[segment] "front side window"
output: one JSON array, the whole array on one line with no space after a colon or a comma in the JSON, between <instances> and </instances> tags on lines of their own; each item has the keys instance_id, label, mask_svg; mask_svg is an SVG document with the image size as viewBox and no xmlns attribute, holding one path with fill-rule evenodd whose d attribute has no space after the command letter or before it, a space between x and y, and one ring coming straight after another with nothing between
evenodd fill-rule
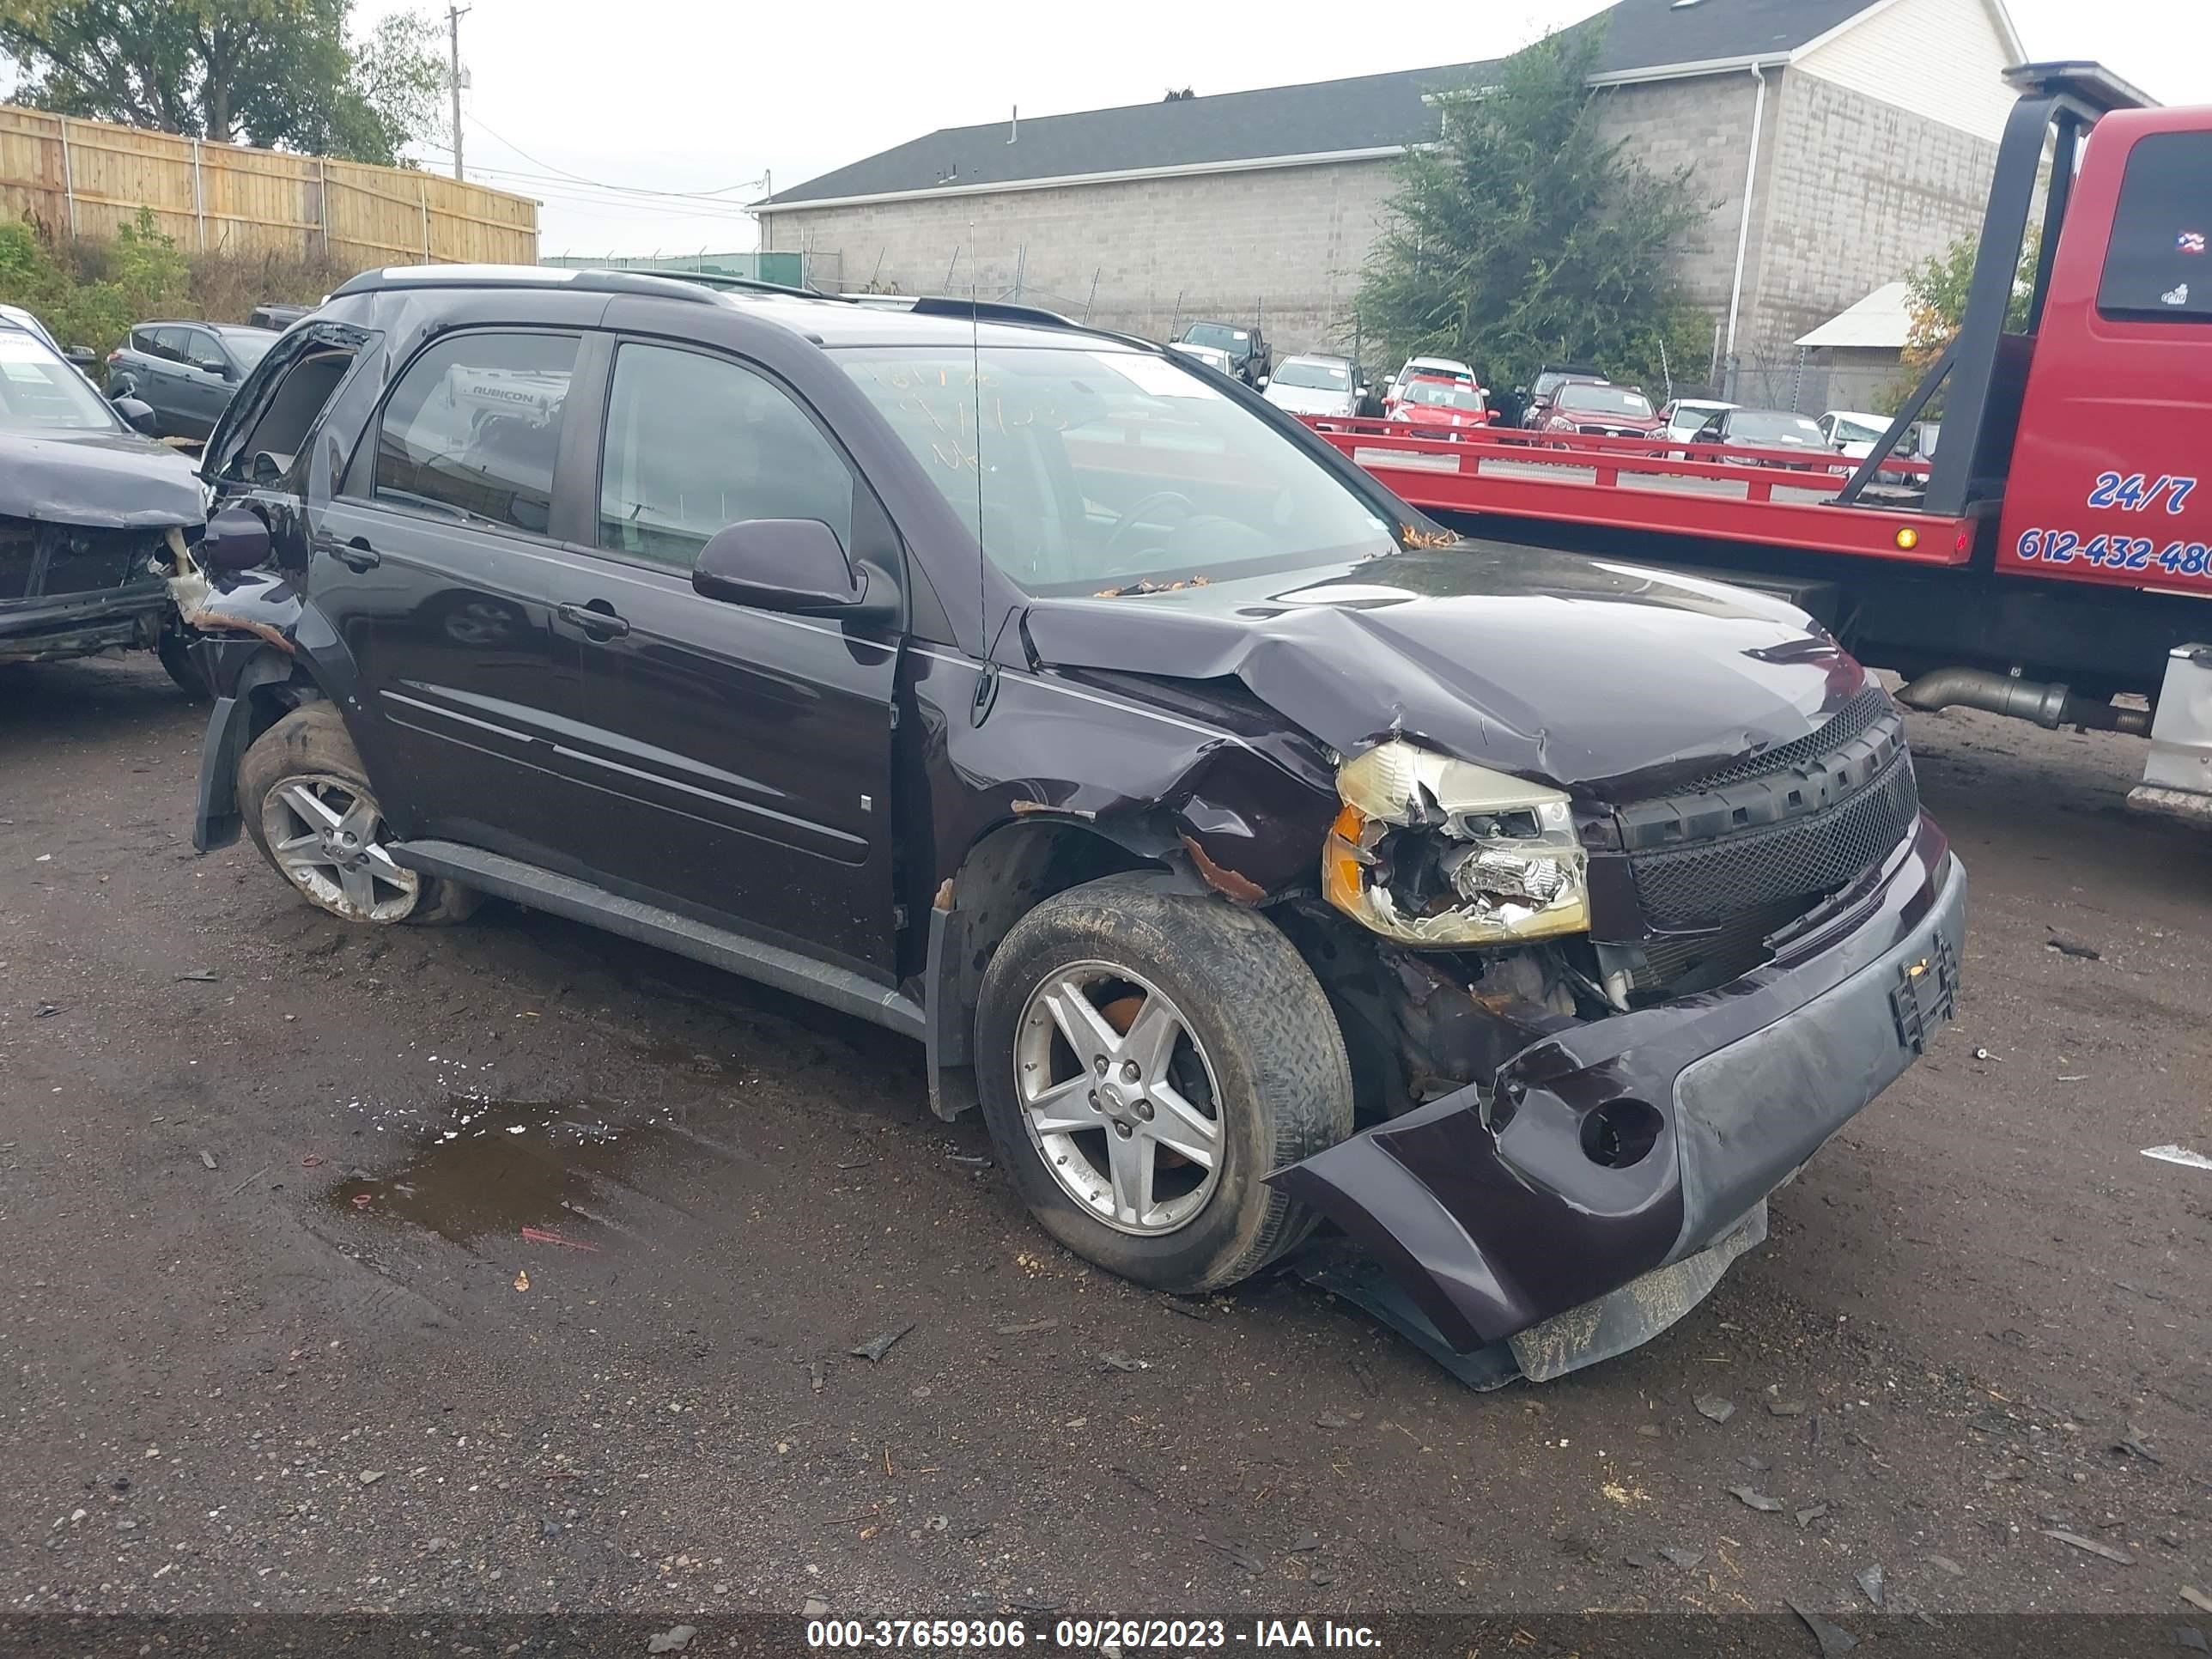
<instances>
[{"instance_id":1,"label":"front side window","mask_svg":"<svg viewBox=\"0 0 2212 1659\"><path fill-rule=\"evenodd\" d=\"M579 347L573 336L482 333L447 337L424 350L408 368L386 404L377 442L374 492L380 502L545 536L549 532L554 473L566 400Z\"/></svg>"},{"instance_id":2,"label":"front side window","mask_svg":"<svg viewBox=\"0 0 2212 1659\"><path fill-rule=\"evenodd\" d=\"M2212 198L2204 183L2212 174L2212 131L2151 134L2140 138L2129 154L2099 290L2098 307L2105 316L2149 320L2212 321Z\"/></svg>"},{"instance_id":3,"label":"front side window","mask_svg":"<svg viewBox=\"0 0 2212 1659\"><path fill-rule=\"evenodd\" d=\"M733 523L762 519L814 519L825 523L850 547L855 478L845 460L800 407L778 385L734 362L695 351L627 343L617 352L611 393L600 483L600 545L608 549L688 568L708 538Z\"/></svg>"},{"instance_id":4,"label":"front side window","mask_svg":"<svg viewBox=\"0 0 2212 1659\"><path fill-rule=\"evenodd\" d=\"M871 399L994 562L1031 592L1077 594L1138 584L1297 568L1395 551L1391 527L1365 501L1290 438L1171 358L1113 348L849 348L832 356Z\"/></svg>"}]
</instances>

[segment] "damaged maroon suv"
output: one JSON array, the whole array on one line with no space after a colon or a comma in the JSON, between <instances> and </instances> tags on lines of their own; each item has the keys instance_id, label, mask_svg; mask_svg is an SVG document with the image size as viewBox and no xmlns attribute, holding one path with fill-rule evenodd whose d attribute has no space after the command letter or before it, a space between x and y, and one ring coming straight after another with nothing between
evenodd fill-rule
<instances>
[{"instance_id":1,"label":"damaged maroon suv","mask_svg":"<svg viewBox=\"0 0 2212 1659\"><path fill-rule=\"evenodd\" d=\"M210 593L188 616L216 702L200 779L196 844L246 836L309 902L364 926L458 921L487 894L661 945L916 1036L939 1115L980 1107L1015 1190L1070 1249L1143 1284L1182 1293L1224 1287L1281 1258L1382 1313L1471 1380L1550 1376L1635 1345L1682 1315L1765 1230L1766 1196L1911 1062L1952 1008L1963 924L1965 877L1919 802L1896 708L1858 665L1795 608L1751 592L1634 566L1453 538L1247 390L1157 349L1021 308L922 300L901 308L625 275L456 268L368 273L285 336L244 385L209 447Z\"/></svg>"}]
</instances>

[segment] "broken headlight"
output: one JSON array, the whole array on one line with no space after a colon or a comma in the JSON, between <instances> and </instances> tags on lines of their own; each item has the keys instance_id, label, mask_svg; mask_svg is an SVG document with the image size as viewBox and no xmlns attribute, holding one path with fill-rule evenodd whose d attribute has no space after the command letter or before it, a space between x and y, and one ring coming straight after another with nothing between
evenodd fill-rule
<instances>
[{"instance_id":1,"label":"broken headlight","mask_svg":"<svg viewBox=\"0 0 2212 1659\"><path fill-rule=\"evenodd\" d=\"M1586 858L1577 840L1568 797L1560 792L1431 751L1403 740L1391 740L1346 761L1337 773L1343 807L1325 842L1322 878L1323 895L1336 907L1376 932L1408 945L1461 947L1513 944L1588 930Z\"/></svg>"}]
</instances>

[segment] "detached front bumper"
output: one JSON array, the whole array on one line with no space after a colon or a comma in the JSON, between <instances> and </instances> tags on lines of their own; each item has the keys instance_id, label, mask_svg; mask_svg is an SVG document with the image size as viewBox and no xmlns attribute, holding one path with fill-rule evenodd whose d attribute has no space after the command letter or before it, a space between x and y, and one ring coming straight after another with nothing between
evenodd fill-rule
<instances>
[{"instance_id":1,"label":"detached front bumper","mask_svg":"<svg viewBox=\"0 0 2212 1659\"><path fill-rule=\"evenodd\" d=\"M154 644L167 607L167 586L161 578L149 578L118 586L90 591L0 601L0 662L31 662L78 657L115 647L149 647Z\"/></svg>"},{"instance_id":2,"label":"detached front bumper","mask_svg":"<svg viewBox=\"0 0 2212 1659\"><path fill-rule=\"evenodd\" d=\"M1488 1084L1456 1091L1274 1174L1273 1183L1336 1222L1365 1262L1322 1260L1311 1276L1377 1311L1474 1382L1553 1376L1636 1346L1701 1301L1733 1257L1765 1237L1765 1199L1911 1064L1953 1009L1965 929L1966 877L1942 831L1927 817L1887 861L1782 940L1774 960L1721 990L1575 1027L1524 1048ZM1639 1157L1584 1133L1594 1114L1607 1111L1652 1131Z\"/></svg>"}]
</instances>

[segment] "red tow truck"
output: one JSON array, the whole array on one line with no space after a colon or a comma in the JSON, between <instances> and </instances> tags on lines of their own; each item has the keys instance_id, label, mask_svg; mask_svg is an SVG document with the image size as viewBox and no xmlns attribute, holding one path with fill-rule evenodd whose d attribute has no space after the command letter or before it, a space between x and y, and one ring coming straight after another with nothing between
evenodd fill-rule
<instances>
[{"instance_id":1,"label":"red tow truck","mask_svg":"<svg viewBox=\"0 0 2212 1659\"><path fill-rule=\"evenodd\" d=\"M1865 659L1906 676L1899 700L1923 710L1961 704L2058 726L2118 730L2151 739L2134 806L2212 820L2212 108L2165 109L2095 64L2050 62L2010 71L2018 98L2002 137L1967 306L1957 337L1857 465L1804 453L1482 428L1448 443L1382 421L1314 421L1324 436L1415 505L1471 533L1632 557L1788 595ZM1941 387L1947 398L1933 461L1908 460L1898 449ZM2043 230L2024 326L2008 326L2020 252L2039 216Z\"/></svg>"}]
</instances>

